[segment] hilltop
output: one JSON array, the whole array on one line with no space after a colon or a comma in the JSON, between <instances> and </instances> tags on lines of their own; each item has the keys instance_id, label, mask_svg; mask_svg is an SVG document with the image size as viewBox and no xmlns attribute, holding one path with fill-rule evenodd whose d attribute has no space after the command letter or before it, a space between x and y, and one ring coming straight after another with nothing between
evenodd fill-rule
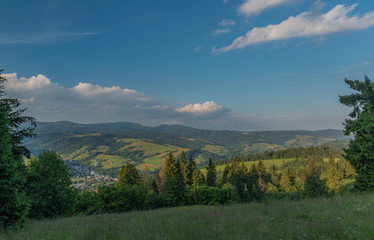
<instances>
[{"instance_id":1,"label":"hilltop","mask_svg":"<svg viewBox=\"0 0 374 240\"><path fill-rule=\"evenodd\" d=\"M44 149L51 149L62 155L66 159L74 159L84 166L89 167L98 171L116 175L124 162L129 161L141 169L147 167L152 171L158 170L162 164L166 153L171 152L177 156L183 151L194 156L199 164L205 164L210 157L214 160L226 159L238 155L263 152L267 150L274 150L302 146L310 146L326 144L332 144L345 138L342 131L331 129L315 131L294 130L290 131L255 131L251 132L219 130L206 130L178 125L162 125L155 127L150 127L128 122L93 124L81 124L65 121L60 122L38 122L35 132L38 137L25 141L26 146L36 155Z\"/></svg>"}]
</instances>

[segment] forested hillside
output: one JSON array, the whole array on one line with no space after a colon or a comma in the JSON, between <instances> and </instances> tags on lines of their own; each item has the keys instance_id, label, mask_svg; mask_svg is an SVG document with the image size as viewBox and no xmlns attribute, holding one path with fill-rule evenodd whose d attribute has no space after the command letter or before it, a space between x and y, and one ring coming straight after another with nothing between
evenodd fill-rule
<instances>
[{"instance_id":1,"label":"forested hillside","mask_svg":"<svg viewBox=\"0 0 374 240\"><path fill-rule=\"evenodd\" d=\"M120 168L125 162L129 161L140 169L148 168L152 171L157 171L161 166L166 155L171 151L176 157L183 151L195 157L198 164L205 165L210 157L215 161L232 158L236 155L243 156L247 154L261 153L267 150L274 150L302 146L311 146L329 143L345 139L341 130L302 131L264 131L248 132L232 131L204 130L178 125L163 125L156 127L148 127L133 123L80 124L63 121L54 123L38 122L35 132L38 137L25 141L26 145L35 155L45 149L54 150L66 159L73 159L78 161L83 165L91 168L97 171L117 175Z\"/></svg>"}]
</instances>

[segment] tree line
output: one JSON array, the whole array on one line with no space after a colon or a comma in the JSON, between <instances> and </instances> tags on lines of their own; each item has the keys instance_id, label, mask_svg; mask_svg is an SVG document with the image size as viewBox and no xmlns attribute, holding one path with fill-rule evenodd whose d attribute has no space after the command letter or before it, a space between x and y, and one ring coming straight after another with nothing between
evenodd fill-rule
<instances>
[{"instance_id":1,"label":"tree line","mask_svg":"<svg viewBox=\"0 0 374 240\"><path fill-rule=\"evenodd\" d=\"M78 195L77 200L76 214L91 214L96 213L151 209L165 207L201 204L211 205L240 203L254 201L260 201L270 198L277 198L300 199L306 197L332 196L340 191L349 191L351 186L346 184L354 181L355 172L350 163L341 158L337 163L331 153L327 163L312 159L295 161L307 161L306 167L298 170L293 170L288 166L285 172L280 172L274 165L267 169L261 160L257 165L253 164L249 169L237 156L233 159L231 164L227 164L223 172L217 172L215 163L210 159L205 176L197 166L192 155L187 159L183 152L177 161L171 152L167 156L161 169L154 178L147 170L142 174L128 161L120 171L117 184L113 186L101 186L94 193L85 191Z\"/></svg>"},{"instance_id":2,"label":"tree line","mask_svg":"<svg viewBox=\"0 0 374 240\"><path fill-rule=\"evenodd\" d=\"M273 159L281 159L294 158L303 160L304 159L317 158L315 157L322 158L327 158L331 154L336 157L341 157L343 153L342 149L336 147L326 146L320 145L322 146L297 147L284 149L280 149L275 151L273 150L271 151L269 150L262 153L249 154L239 157L243 162L252 161L264 160ZM229 159L215 161L217 165L224 165L232 162L233 158Z\"/></svg>"}]
</instances>

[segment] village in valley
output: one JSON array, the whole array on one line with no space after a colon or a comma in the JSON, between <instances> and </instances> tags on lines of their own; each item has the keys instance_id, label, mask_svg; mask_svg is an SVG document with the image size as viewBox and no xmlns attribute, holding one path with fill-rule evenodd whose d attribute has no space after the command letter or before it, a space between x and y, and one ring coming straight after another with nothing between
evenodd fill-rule
<instances>
[{"instance_id":1,"label":"village in valley","mask_svg":"<svg viewBox=\"0 0 374 240\"><path fill-rule=\"evenodd\" d=\"M111 176L102 174L82 166L77 161L70 159L68 160L64 160L65 165L68 166L70 175L71 175L72 185L74 187L79 191L88 190L96 190L98 186L103 185L107 186L114 185L117 181L118 179Z\"/></svg>"}]
</instances>

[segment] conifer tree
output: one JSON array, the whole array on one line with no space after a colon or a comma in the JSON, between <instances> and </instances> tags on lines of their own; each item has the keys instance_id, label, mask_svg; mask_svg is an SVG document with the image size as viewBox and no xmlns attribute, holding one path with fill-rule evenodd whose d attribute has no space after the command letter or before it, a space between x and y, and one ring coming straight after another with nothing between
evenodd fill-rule
<instances>
[{"instance_id":1,"label":"conifer tree","mask_svg":"<svg viewBox=\"0 0 374 240\"><path fill-rule=\"evenodd\" d=\"M167 156L165 156L164 162L161 168L156 176L156 183L158 188L158 192L161 194L164 194L165 192L165 178L164 174L166 166L167 158Z\"/></svg>"},{"instance_id":2,"label":"conifer tree","mask_svg":"<svg viewBox=\"0 0 374 240\"><path fill-rule=\"evenodd\" d=\"M344 124L345 130L346 135L354 134L354 139L350 141L348 148L344 150L346 159L350 162L355 169L357 174L355 186L360 190L374 189L374 108L374 83L369 78L365 76L365 80L362 82L358 80L352 81L353 80L344 79L351 89L355 90L356 92L352 94L344 96L339 96L340 103L349 107L353 107L353 111L349 115L349 119L346 119Z\"/></svg>"},{"instance_id":3,"label":"conifer tree","mask_svg":"<svg viewBox=\"0 0 374 240\"><path fill-rule=\"evenodd\" d=\"M195 169L195 171L193 173L192 183L195 187L205 183L205 178L201 171L199 169Z\"/></svg>"},{"instance_id":4,"label":"conifer tree","mask_svg":"<svg viewBox=\"0 0 374 240\"><path fill-rule=\"evenodd\" d=\"M153 191L157 193L158 191L157 185L155 180L152 176L151 174L148 166L146 166L144 170L143 179L143 183L144 189Z\"/></svg>"},{"instance_id":5,"label":"conifer tree","mask_svg":"<svg viewBox=\"0 0 374 240\"><path fill-rule=\"evenodd\" d=\"M134 165L127 161L126 165L123 165L120 171L118 179L117 186L126 185L140 185L142 182L142 180L137 169L136 169Z\"/></svg>"},{"instance_id":6,"label":"conifer tree","mask_svg":"<svg viewBox=\"0 0 374 240\"><path fill-rule=\"evenodd\" d=\"M176 172L172 180L173 182L172 195L177 206L181 205L184 203L185 195L185 190L186 186L184 180L183 172L182 171L182 167L179 161L177 161L176 166Z\"/></svg>"},{"instance_id":7,"label":"conifer tree","mask_svg":"<svg viewBox=\"0 0 374 240\"><path fill-rule=\"evenodd\" d=\"M330 152L328 165L327 168L327 178L326 185L330 191L335 191L337 190L340 183L340 181L337 167L335 161L334 157L333 157L331 152Z\"/></svg>"},{"instance_id":8,"label":"conifer tree","mask_svg":"<svg viewBox=\"0 0 374 240\"><path fill-rule=\"evenodd\" d=\"M207 169L207 173L206 180L208 186L216 186L216 167L214 163L210 157Z\"/></svg>"},{"instance_id":9,"label":"conifer tree","mask_svg":"<svg viewBox=\"0 0 374 240\"><path fill-rule=\"evenodd\" d=\"M231 168L231 172L234 173L239 173L241 170L241 162L240 158L236 155L232 160Z\"/></svg>"},{"instance_id":10,"label":"conifer tree","mask_svg":"<svg viewBox=\"0 0 374 240\"><path fill-rule=\"evenodd\" d=\"M346 177L346 165L347 161L343 159L340 159L338 163L338 173L339 179L345 179Z\"/></svg>"},{"instance_id":11,"label":"conifer tree","mask_svg":"<svg viewBox=\"0 0 374 240\"><path fill-rule=\"evenodd\" d=\"M186 177L187 175L187 181L185 181L186 185L192 185L192 182L193 174L195 170L196 168L197 170L197 166L192 154L191 154L189 159L187 168L187 172Z\"/></svg>"},{"instance_id":12,"label":"conifer tree","mask_svg":"<svg viewBox=\"0 0 374 240\"><path fill-rule=\"evenodd\" d=\"M291 185L294 185L295 184L295 180L296 178L295 174L291 169L290 167L287 167L286 171L286 175L290 181Z\"/></svg>"},{"instance_id":13,"label":"conifer tree","mask_svg":"<svg viewBox=\"0 0 374 240\"><path fill-rule=\"evenodd\" d=\"M297 190L295 186L295 175L292 170L288 167L287 168L286 173L281 176L280 183L280 187L283 191L287 193L296 192Z\"/></svg>"},{"instance_id":14,"label":"conifer tree","mask_svg":"<svg viewBox=\"0 0 374 240\"><path fill-rule=\"evenodd\" d=\"M304 185L304 189L306 196L310 197L312 198L321 196L325 194L326 192L325 181L320 179L321 171L314 159L311 159L308 164L305 171L306 173L306 177Z\"/></svg>"},{"instance_id":15,"label":"conifer tree","mask_svg":"<svg viewBox=\"0 0 374 240\"><path fill-rule=\"evenodd\" d=\"M185 155L184 151L181 152L180 161L180 165L184 181L184 182L187 186L189 182L189 167L188 167L189 165Z\"/></svg>"},{"instance_id":16,"label":"conifer tree","mask_svg":"<svg viewBox=\"0 0 374 240\"><path fill-rule=\"evenodd\" d=\"M228 182L228 176L230 171L230 167L229 164L226 164L226 165L222 174L222 176L220 180L220 185L222 186Z\"/></svg>"},{"instance_id":17,"label":"conifer tree","mask_svg":"<svg viewBox=\"0 0 374 240\"><path fill-rule=\"evenodd\" d=\"M0 177L0 228L7 228L11 226L19 226L23 224L28 211L29 205L24 191L22 191L24 183L24 179L22 171L21 172L19 162L15 160L12 151L11 133L9 126L9 118L8 116L9 108L0 105Z\"/></svg>"},{"instance_id":18,"label":"conifer tree","mask_svg":"<svg viewBox=\"0 0 374 240\"><path fill-rule=\"evenodd\" d=\"M257 165L257 170L260 177L264 178L266 174L266 170L265 165L264 165L262 160L261 159Z\"/></svg>"},{"instance_id":19,"label":"conifer tree","mask_svg":"<svg viewBox=\"0 0 374 240\"><path fill-rule=\"evenodd\" d=\"M276 171L276 167L277 166L273 165L270 167L271 181L272 185L276 186L277 187L279 186L279 182L280 180L279 176Z\"/></svg>"},{"instance_id":20,"label":"conifer tree","mask_svg":"<svg viewBox=\"0 0 374 240\"><path fill-rule=\"evenodd\" d=\"M165 183L166 185L166 181L171 181L173 178L177 170L176 167L176 163L173 154L170 152L168 155L165 166L164 173L165 179Z\"/></svg>"},{"instance_id":21,"label":"conifer tree","mask_svg":"<svg viewBox=\"0 0 374 240\"><path fill-rule=\"evenodd\" d=\"M228 176L228 183L234 185L237 192L242 200L246 200L248 196L247 189L248 184L246 183L248 182L247 169L243 163L240 160L238 156L235 156L232 161L232 162ZM258 179L251 184L257 186L257 181Z\"/></svg>"},{"instance_id":22,"label":"conifer tree","mask_svg":"<svg viewBox=\"0 0 374 240\"><path fill-rule=\"evenodd\" d=\"M354 168L350 162L346 162L346 165L344 171L345 169L345 177L348 179L353 179L357 176L356 172Z\"/></svg>"},{"instance_id":23,"label":"conifer tree","mask_svg":"<svg viewBox=\"0 0 374 240\"><path fill-rule=\"evenodd\" d=\"M165 193L166 193L170 196L172 200L175 205L179 205L183 203L184 199L185 191L185 186L184 181L183 174L181 170L181 166L179 162L175 162L174 155L170 152L167 158L167 160L165 166L166 166L164 171L165 181Z\"/></svg>"},{"instance_id":24,"label":"conifer tree","mask_svg":"<svg viewBox=\"0 0 374 240\"><path fill-rule=\"evenodd\" d=\"M30 151L24 146L22 142L25 137L34 137L33 131L35 126L35 118L22 115L27 110L24 108L20 108L20 100L13 98L5 98L4 84L6 80L0 73L0 228L19 227L23 224L29 208L29 203L24 189L27 173L24 163L23 158L30 156Z\"/></svg>"}]
</instances>

